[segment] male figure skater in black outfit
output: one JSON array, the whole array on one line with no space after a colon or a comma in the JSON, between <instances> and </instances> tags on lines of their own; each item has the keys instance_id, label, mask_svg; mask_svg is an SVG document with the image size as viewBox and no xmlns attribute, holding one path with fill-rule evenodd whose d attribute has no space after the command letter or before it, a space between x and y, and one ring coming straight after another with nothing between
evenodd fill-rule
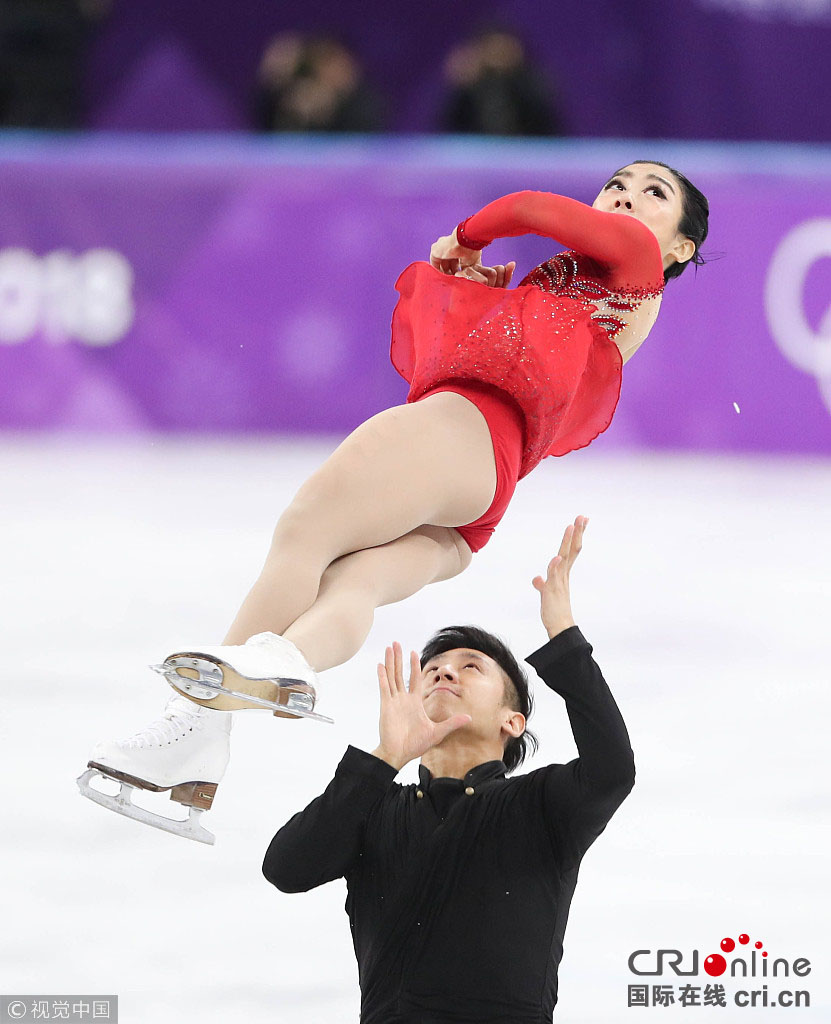
<instances>
[{"instance_id":1,"label":"male figure skater in black outfit","mask_svg":"<svg viewBox=\"0 0 831 1024\"><path fill-rule=\"evenodd\" d=\"M412 651L409 690L404 684L401 644L386 648L385 665L378 665L381 706L379 746L370 754L350 745L325 791L286 823L272 839L262 867L266 878L284 892L305 891L343 875L349 891L346 903L359 969L362 1024L541 1024L552 1021L563 936L581 859L635 784L634 760L625 724L585 638L572 619L568 574L581 548L586 519L579 516L566 530L559 553L549 564L546 579L534 578L549 642L525 659L549 687L563 697L580 756L566 764L553 763L519 776L505 777L522 759L531 702L524 673L499 639L474 627L454 627L435 634L420 658ZM393 780L404 764L420 756L419 784L402 786Z\"/></svg>"}]
</instances>

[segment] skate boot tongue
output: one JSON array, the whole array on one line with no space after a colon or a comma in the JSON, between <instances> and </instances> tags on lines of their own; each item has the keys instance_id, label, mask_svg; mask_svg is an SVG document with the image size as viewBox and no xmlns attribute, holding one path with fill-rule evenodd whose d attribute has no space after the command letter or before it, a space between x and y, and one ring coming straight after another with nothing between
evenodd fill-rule
<instances>
[{"instance_id":1,"label":"skate boot tongue","mask_svg":"<svg viewBox=\"0 0 831 1024\"><path fill-rule=\"evenodd\" d=\"M198 724L203 728L224 730L229 733L232 722L232 713L213 709L200 705L177 693L168 700L163 713L163 719L173 723L182 722L188 725Z\"/></svg>"},{"instance_id":2,"label":"skate boot tongue","mask_svg":"<svg viewBox=\"0 0 831 1024\"><path fill-rule=\"evenodd\" d=\"M194 718L202 718L217 713L200 705L177 693L169 699L165 706L164 713L164 718L169 719L176 717L188 716Z\"/></svg>"}]
</instances>

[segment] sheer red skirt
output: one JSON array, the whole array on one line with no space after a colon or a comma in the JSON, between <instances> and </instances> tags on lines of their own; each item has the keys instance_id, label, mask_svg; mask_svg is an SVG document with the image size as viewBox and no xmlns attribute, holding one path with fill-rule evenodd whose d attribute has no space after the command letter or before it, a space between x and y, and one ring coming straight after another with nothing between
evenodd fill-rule
<instances>
[{"instance_id":1,"label":"sheer red skirt","mask_svg":"<svg viewBox=\"0 0 831 1024\"><path fill-rule=\"evenodd\" d=\"M395 368L410 384L407 401L415 401L433 387L450 381L487 384L508 394L524 416L524 439L518 478L524 477L547 455L561 455L586 445L610 425L620 393L622 358L617 345L590 315L597 307L569 296L549 293L534 284L502 289L440 273L425 262L413 262L403 271L395 285L401 296L393 312L390 357Z\"/></svg>"}]
</instances>

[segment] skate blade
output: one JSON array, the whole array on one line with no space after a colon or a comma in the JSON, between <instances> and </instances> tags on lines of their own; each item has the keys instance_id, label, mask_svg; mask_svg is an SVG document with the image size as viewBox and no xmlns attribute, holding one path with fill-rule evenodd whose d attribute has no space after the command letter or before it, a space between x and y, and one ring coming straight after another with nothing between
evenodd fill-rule
<instances>
[{"instance_id":1,"label":"skate blade","mask_svg":"<svg viewBox=\"0 0 831 1024\"><path fill-rule=\"evenodd\" d=\"M312 710L315 700L314 688L299 679L252 679L238 673L225 662L194 654L182 654L170 657L162 664L149 666L152 670L162 674L172 688L195 703L221 711L230 711L262 708L272 710L275 716L290 718L300 717L335 724L333 719Z\"/></svg>"},{"instance_id":2,"label":"skate blade","mask_svg":"<svg viewBox=\"0 0 831 1024\"><path fill-rule=\"evenodd\" d=\"M203 808L190 805L188 818L183 820L172 819L156 814L136 805L131 802L131 792L138 787L106 773L98 768L89 768L76 781L83 796L108 809L140 822L181 837L210 845L215 845L215 836L199 823L199 818L203 812ZM91 780L97 777L120 783L119 793L114 795L104 793L90 786Z\"/></svg>"}]
</instances>

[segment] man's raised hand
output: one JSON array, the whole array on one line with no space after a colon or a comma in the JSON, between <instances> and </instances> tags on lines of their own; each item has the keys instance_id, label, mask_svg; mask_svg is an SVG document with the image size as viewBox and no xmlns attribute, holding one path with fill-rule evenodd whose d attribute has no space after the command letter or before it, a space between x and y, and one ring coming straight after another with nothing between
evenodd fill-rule
<instances>
[{"instance_id":1,"label":"man's raised hand","mask_svg":"<svg viewBox=\"0 0 831 1024\"><path fill-rule=\"evenodd\" d=\"M588 517L578 516L573 524L566 527L558 554L549 562L546 580L539 576L533 578L532 585L541 593L541 618L550 638L565 629L575 625L571 609L569 587L569 573L582 547L582 537L588 521Z\"/></svg>"},{"instance_id":2,"label":"man's raised hand","mask_svg":"<svg viewBox=\"0 0 831 1024\"><path fill-rule=\"evenodd\" d=\"M373 753L398 769L439 743L451 732L467 724L472 720L470 715L460 713L436 724L427 715L423 705L423 683L421 665L416 651L411 651L409 689L404 685L403 668L403 651L398 641L386 649L385 664L377 663L381 706L380 711L380 744Z\"/></svg>"}]
</instances>

